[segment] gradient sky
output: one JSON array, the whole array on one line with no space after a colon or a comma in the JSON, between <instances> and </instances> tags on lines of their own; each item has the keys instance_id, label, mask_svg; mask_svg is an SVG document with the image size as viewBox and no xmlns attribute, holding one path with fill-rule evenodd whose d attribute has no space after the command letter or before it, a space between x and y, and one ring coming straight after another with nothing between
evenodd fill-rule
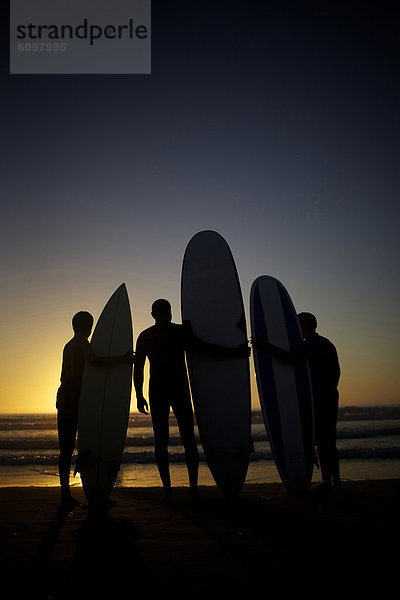
<instances>
[{"instance_id":1,"label":"gradient sky","mask_svg":"<svg viewBox=\"0 0 400 600\"><path fill-rule=\"evenodd\" d=\"M135 337L152 322L149 312L152 301L160 296L171 300L175 321L180 323L180 274L184 251L189 238L202 229L214 229L226 238L235 257L249 321L248 300L252 281L261 274L274 275L286 286L298 311L312 311L318 318L320 333L330 338L338 349L342 370L340 393L342 405L391 404L399 402L398 164L399 114L399 58L395 12L386 1L367 2L267 1L152 1L152 74L116 76L12 76L8 75L7 15L3 15L1 79L2 180L1 243L2 255L0 412L53 412L60 373L62 349L72 334L70 317L79 310L90 310L96 320L109 297L122 282L126 282L132 307ZM260 406L254 390L253 406Z\"/></svg>"}]
</instances>

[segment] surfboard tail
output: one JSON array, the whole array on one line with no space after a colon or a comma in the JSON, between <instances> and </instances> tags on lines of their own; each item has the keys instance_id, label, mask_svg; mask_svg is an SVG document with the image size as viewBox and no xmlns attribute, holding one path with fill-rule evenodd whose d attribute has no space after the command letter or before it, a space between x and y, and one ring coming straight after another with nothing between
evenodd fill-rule
<instances>
[{"instance_id":1,"label":"surfboard tail","mask_svg":"<svg viewBox=\"0 0 400 600\"><path fill-rule=\"evenodd\" d=\"M247 473L250 455L250 446L246 444L242 443L235 446L213 446L209 445L205 450L206 460L212 475L218 487L224 496L229 497L234 497L240 494L244 485Z\"/></svg>"}]
</instances>

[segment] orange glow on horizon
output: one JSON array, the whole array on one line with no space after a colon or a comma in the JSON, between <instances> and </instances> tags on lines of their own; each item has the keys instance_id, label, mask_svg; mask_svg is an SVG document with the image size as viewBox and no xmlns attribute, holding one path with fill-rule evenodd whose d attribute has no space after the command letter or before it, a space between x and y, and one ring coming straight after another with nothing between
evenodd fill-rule
<instances>
[{"instance_id":1,"label":"orange glow on horizon","mask_svg":"<svg viewBox=\"0 0 400 600\"><path fill-rule=\"evenodd\" d=\"M0 349L0 413L55 413L56 392L59 385L63 346L73 335L70 319L76 311L90 307L96 321L105 302L119 283L108 285L105 290L92 289L89 295L84 289L80 295L88 300L84 304L71 297L63 303L51 296L47 306L43 306L39 299L31 296L27 305L25 296L9 305L9 309L3 313L2 332L2 343ZM341 406L386 405L400 404L397 361L396 340L383 333L369 331L370 339L352 334L345 330L336 332L332 338L338 350L342 373L339 389ZM150 303L148 296L142 297L131 292L131 299L135 341L142 330L153 324L149 311ZM252 409L259 409L259 403L252 359L250 357L252 397ZM178 299L171 298L174 309L173 321L179 322ZM144 391L147 398L148 364L146 360ZM132 390L131 411L136 412L136 395ZM154 297L163 295L156 289ZM329 331L325 334L330 337Z\"/></svg>"},{"instance_id":2,"label":"orange glow on horizon","mask_svg":"<svg viewBox=\"0 0 400 600\"><path fill-rule=\"evenodd\" d=\"M1 357L4 372L1 384L0 413L4 414L21 413L56 413L55 400L60 378L62 348L57 348L52 344L46 361L44 355L33 356L31 360L24 364L21 360L14 361L10 355ZM394 377L390 378L390 368L385 376L385 370L381 371L379 375L354 368L346 373L346 365L342 365L342 377L339 387L341 406L394 405L399 403ZM260 408L253 366L251 363L251 375L252 409L256 411ZM131 412L137 412L135 391L132 387ZM146 363L144 389L146 399L148 380L148 363Z\"/></svg>"}]
</instances>

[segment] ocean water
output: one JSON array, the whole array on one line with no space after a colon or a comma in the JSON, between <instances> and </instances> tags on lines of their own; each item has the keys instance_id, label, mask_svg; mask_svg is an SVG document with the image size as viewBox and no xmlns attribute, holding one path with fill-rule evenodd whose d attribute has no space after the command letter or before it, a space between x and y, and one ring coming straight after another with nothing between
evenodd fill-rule
<instances>
[{"instance_id":1,"label":"ocean water","mask_svg":"<svg viewBox=\"0 0 400 600\"><path fill-rule=\"evenodd\" d=\"M342 478L355 480L400 477L400 406L385 407L343 407L339 410L338 433L338 445ZM55 414L33 414L29 415L0 415L0 487L13 486L58 486L57 464L58 456L58 444ZM150 417L134 413L130 417L123 459L116 486L161 486L153 455L153 435ZM280 482L272 455L261 413L252 412L252 438L254 443L246 483ZM173 485L188 485L186 468L184 462L184 452L175 420L171 414L170 423L170 448L171 474ZM206 464L199 441L200 456L199 485L215 485ZM81 486L79 475L74 478L71 471L71 485ZM316 482L320 480L320 472L316 468L312 479Z\"/></svg>"}]
</instances>

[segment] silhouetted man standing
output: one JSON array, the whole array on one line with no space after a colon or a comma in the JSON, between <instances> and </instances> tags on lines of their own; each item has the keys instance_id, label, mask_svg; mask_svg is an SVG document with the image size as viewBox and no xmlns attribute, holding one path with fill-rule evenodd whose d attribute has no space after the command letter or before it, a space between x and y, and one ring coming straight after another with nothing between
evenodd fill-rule
<instances>
[{"instance_id":1,"label":"silhouetted man standing","mask_svg":"<svg viewBox=\"0 0 400 600\"><path fill-rule=\"evenodd\" d=\"M88 340L93 326L93 318L91 314L85 311L80 311L72 318L72 325L74 332L73 338L64 346L61 376L61 384L57 392L57 399L56 403L59 447L60 451L58 465L61 490L61 506L66 509L71 509L78 505L78 501L71 496L69 483L71 462L76 440L81 385L84 368L86 362L98 367L104 367L114 364L122 363L133 364L134 360L133 352L128 352L124 355L111 357L100 357L95 355Z\"/></svg>"},{"instance_id":2,"label":"silhouetted man standing","mask_svg":"<svg viewBox=\"0 0 400 600\"><path fill-rule=\"evenodd\" d=\"M270 352L277 358L285 362L293 362L301 358L306 358L309 365L312 385L315 423L315 439L321 471L323 487L340 489L341 485L338 453L336 445L336 435L339 393L337 388L340 376L340 368L336 348L328 339L316 333L317 323L316 317L312 313L303 312L298 314L304 340L300 347L291 352L277 347L261 338L253 338L252 343L256 346Z\"/></svg>"},{"instance_id":3,"label":"silhouetted man standing","mask_svg":"<svg viewBox=\"0 0 400 600\"><path fill-rule=\"evenodd\" d=\"M198 499L198 473L199 455L195 438L193 417L185 359L185 349L193 345L205 352L229 357L248 355L247 344L231 349L203 342L194 336L190 327L172 323L171 305L166 299L159 299L153 303L151 313L156 323L138 336L135 359L134 380L138 411L147 415L148 405L143 395L143 373L146 356L150 363L149 400L154 433L156 462L164 488L166 504L172 502L172 492L169 468L168 444L169 438L169 414L171 406L177 420L181 437L185 450L185 456L192 499Z\"/></svg>"},{"instance_id":4,"label":"silhouetted man standing","mask_svg":"<svg viewBox=\"0 0 400 600\"><path fill-rule=\"evenodd\" d=\"M325 487L341 488L339 461L336 443L336 436L339 394L337 388L340 376L340 367L336 349L332 342L316 333L317 321L314 314L303 312L298 315L304 338L304 351L309 363L313 394L315 425L315 438L321 470L322 483Z\"/></svg>"}]
</instances>

